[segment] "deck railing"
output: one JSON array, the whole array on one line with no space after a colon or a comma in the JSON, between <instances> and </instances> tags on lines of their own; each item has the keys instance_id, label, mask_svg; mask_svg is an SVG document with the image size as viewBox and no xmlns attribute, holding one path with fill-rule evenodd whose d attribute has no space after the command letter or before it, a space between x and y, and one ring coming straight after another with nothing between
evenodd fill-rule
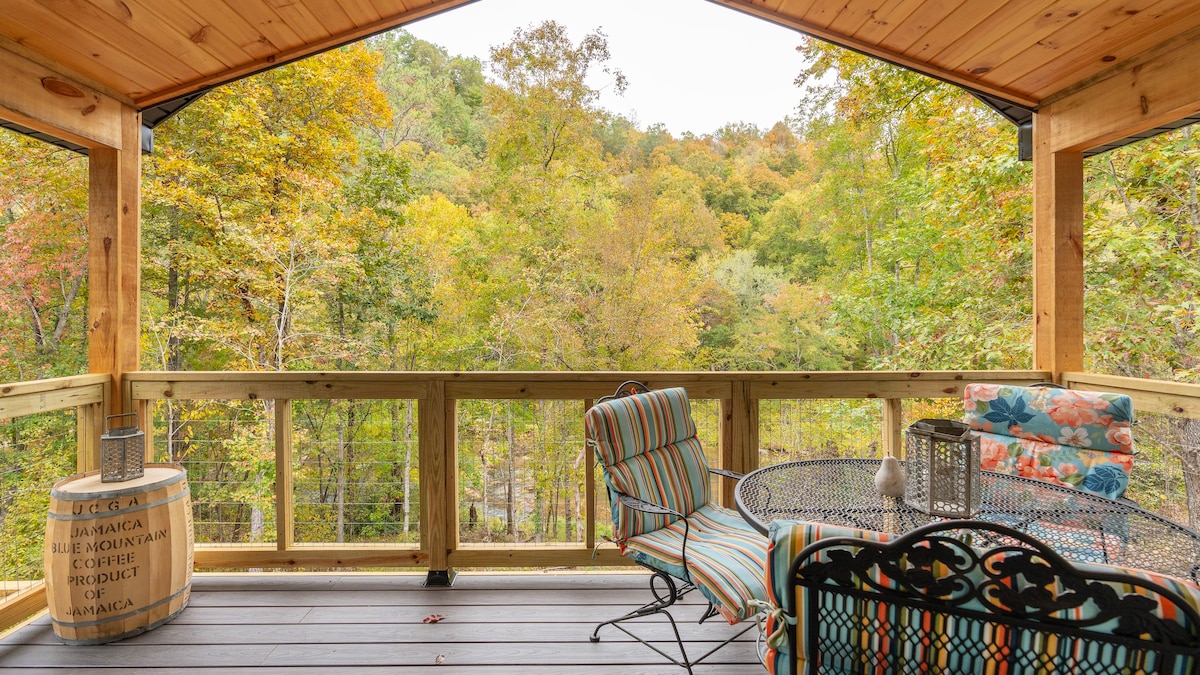
<instances>
[{"instance_id":1,"label":"deck railing","mask_svg":"<svg viewBox=\"0 0 1200 675\"><path fill-rule=\"evenodd\" d=\"M582 470L583 537L573 542L475 545L460 539L460 467L458 407L468 401L578 401L578 418L591 400L612 392L625 379L639 379L652 387L685 386L694 402L715 401L717 422L710 444L715 464L737 471L753 470L759 462L759 401L772 400L835 399L875 399L881 408L880 425L871 434L878 452L895 452L899 445L905 399L959 398L965 383L975 381L1026 383L1045 380L1049 374L1035 371L980 372L678 373L542 372L409 373L403 372L142 372L126 376L126 395L144 419L160 426L163 415L153 413L156 404L169 401L176 410L186 402L258 402L274 448L274 502L261 511L274 514L274 542L197 544L195 561L201 568L305 568L339 566L377 567L414 566L441 572L459 567L529 567L625 564L612 548L596 550L597 524L597 490L594 472ZM296 540L294 476L297 462L295 409L303 403L336 400L415 402L416 414L420 538L416 544L314 542ZM147 429L159 448L174 430ZM722 501L731 504L733 484L727 480L719 486ZM581 428L574 440L582 451Z\"/></svg>"},{"instance_id":2,"label":"deck railing","mask_svg":"<svg viewBox=\"0 0 1200 675\"><path fill-rule=\"evenodd\" d=\"M906 424L943 404L945 416L958 414L963 386L970 382L1026 384L1050 379L1041 371L921 371L917 372L468 372L143 372L127 374L122 383L125 409L137 411L148 438L148 460L182 461L189 469L197 527L195 562L199 569L417 568L430 571L432 580L456 568L594 566L627 564L612 546L599 546L608 523L603 487L582 444L582 413L589 404L631 378L655 387L686 386L713 465L744 472L766 463L823 453L862 456L901 453L901 433ZM502 533L491 542L494 503L478 493L494 492L485 474L511 469L520 440L475 428L484 417L524 417L538 443L571 446L554 457L525 447L520 463L565 462L563 484L534 487L522 497L540 531L563 536ZM107 376L86 376L0 386L0 420L55 410L77 408L78 471L97 467ZM1084 374L1067 374L1067 386L1129 393L1138 412L1200 421L1200 386ZM390 432L374 428L373 436L399 448L390 458L354 459L351 437L369 418L391 420ZM796 418L817 418L825 428L842 417L857 417L857 425L837 443L810 430L792 439ZM370 517L346 518L356 498L345 487L356 481L375 486L389 497L369 506ZM24 590L0 621L44 602L44 590ZM721 502L732 504L732 481L716 483ZM550 493L570 508L556 511L539 502ZM506 497L512 509L514 484L510 470ZM369 414L348 405L376 405ZM511 527L517 513L499 517ZM1187 512L1168 515L1187 523Z\"/></svg>"},{"instance_id":3,"label":"deck railing","mask_svg":"<svg viewBox=\"0 0 1200 675\"><path fill-rule=\"evenodd\" d=\"M3 581L3 594L0 598L0 630L44 608L46 603L42 563L42 548L50 490L55 480L74 470L83 472L97 467L99 437L104 422L105 396L110 380L109 375L86 375L0 385L0 431L4 431L0 446L0 514L0 577Z\"/></svg>"}]
</instances>

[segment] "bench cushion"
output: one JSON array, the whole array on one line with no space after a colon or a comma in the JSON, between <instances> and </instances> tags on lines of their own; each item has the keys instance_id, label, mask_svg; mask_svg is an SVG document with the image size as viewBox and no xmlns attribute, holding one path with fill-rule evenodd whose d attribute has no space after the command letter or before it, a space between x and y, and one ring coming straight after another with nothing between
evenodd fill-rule
<instances>
[{"instance_id":1,"label":"bench cushion","mask_svg":"<svg viewBox=\"0 0 1200 675\"><path fill-rule=\"evenodd\" d=\"M853 641L876 653L889 653L895 639L906 634L912 636L900 649L908 663L928 663L944 656L943 642L968 633L980 646L980 652L1002 653L1011 648L1011 632L1006 626L978 622L953 614L931 614L891 605L868 608L863 604L864 622L888 627L875 634L861 634L862 625L853 628L829 626L825 634L839 642ZM881 533L796 521L777 521L771 524L768 554L768 596L774 607L781 607L787 592L788 570L797 553L809 544L828 537L847 536L873 541L888 541L896 537ZM775 675L789 675L804 671L808 649L805 622L823 619L806 615L808 589L796 585L792 608L796 608L796 643L791 645L784 640L772 640L764 659L768 671ZM1101 572L1124 574L1155 583L1175 592L1191 608L1200 612L1200 587L1193 583L1165 575L1108 565L1072 562L1085 576ZM1017 650L1025 660L1032 654L1051 656L1058 650L1070 648L1069 641L1056 639L1052 634L1030 632L1023 635ZM1097 616L1097 607L1090 603L1058 611L1056 616L1075 622L1087 621ZM1162 670L1173 675L1196 672L1200 664L1195 657L1178 659L1172 669L1150 668L1147 672ZM1156 615L1194 631L1196 626L1186 626L1186 621L1156 595ZM780 611L769 612L764 632L770 636L787 619ZM1119 596L1135 591L1135 587L1118 582L1094 579L1090 582L1107 585ZM839 594L822 594L822 606L832 608L840 603L857 602ZM932 569L936 578L949 577L953 574L942 563L935 563ZM1121 619L1116 618L1093 628L1099 632L1112 632ZM873 574L872 583L887 588L895 588L895 582ZM975 582L983 581L983 571L977 566L967 573ZM982 610L982 606L977 598L963 605L965 610ZM1124 662L1123 646L1111 654L1113 662ZM861 579L852 575L848 582L855 588L866 588ZM825 665L829 672L839 672L833 656ZM819 560L830 560L830 548L817 554ZM1070 590L1060 586L1055 594L1067 594Z\"/></svg>"},{"instance_id":2,"label":"bench cushion","mask_svg":"<svg viewBox=\"0 0 1200 675\"><path fill-rule=\"evenodd\" d=\"M798 612L796 633L797 645L789 644L783 632L787 629L783 613L774 610L785 607L785 597L788 586L788 572L792 562L803 548L823 538L836 537L848 537L885 542L895 538L891 534L808 521L776 520L769 525L767 559L767 596L770 607L763 624L763 634L778 636L768 642L763 664L772 675L794 675L805 671L805 636L801 628L807 618L802 600L803 587L797 587L796 604L791 607Z\"/></svg>"}]
</instances>

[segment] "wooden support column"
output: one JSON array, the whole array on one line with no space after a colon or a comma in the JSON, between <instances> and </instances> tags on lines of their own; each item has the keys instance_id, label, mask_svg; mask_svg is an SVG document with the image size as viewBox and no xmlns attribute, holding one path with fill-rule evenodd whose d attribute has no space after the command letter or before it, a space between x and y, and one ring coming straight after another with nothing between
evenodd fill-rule
<instances>
[{"instance_id":1,"label":"wooden support column","mask_svg":"<svg viewBox=\"0 0 1200 675\"><path fill-rule=\"evenodd\" d=\"M1180 36L1114 65L1110 69L1041 101L1034 119L1034 368L1048 370L1058 382L1063 372L1083 371L1083 152L1200 112L1200 90L1190 84L1196 79L1196 63L1200 62L1200 29L1193 28Z\"/></svg>"},{"instance_id":2,"label":"wooden support column","mask_svg":"<svg viewBox=\"0 0 1200 675\"><path fill-rule=\"evenodd\" d=\"M1084 358L1083 327L1084 279L1083 274L1083 155L1079 150L1054 150L1052 144L1054 120L1053 105L1036 113L1034 118L1033 199L1033 316L1034 323L1033 368L1050 371L1057 382L1063 371L1082 371Z\"/></svg>"},{"instance_id":3,"label":"wooden support column","mask_svg":"<svg viewBox=\"0 0 1200 675\"><path fill-rule=\"evenodd\" d=\"M140 183L141 175L140 138L141 130L140 113L128 106L122 106L120 118L121 143L119 147L95 147L90 150L89 173L89 306L88 310L89 372L110 374L112 378L109 400L112 414L125 412L127 405L122 396L123 373L139 369L140 239Z\"/></svg>"}]
</instances>

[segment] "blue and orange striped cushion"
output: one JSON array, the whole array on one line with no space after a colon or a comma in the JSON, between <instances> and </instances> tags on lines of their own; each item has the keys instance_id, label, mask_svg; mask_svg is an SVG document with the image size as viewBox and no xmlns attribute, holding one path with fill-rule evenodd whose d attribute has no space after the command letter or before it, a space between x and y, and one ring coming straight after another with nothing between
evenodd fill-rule
<instances>
[{"instance_id":1,"label":"blue and orange striped cushion","mask_svg":"<svg viewBox=\"0 0 1200 675\"><path fill-rule=\"evenodd\" d=\"M701 592L731 625L752 617L759 611L750 601L761 601L766 598L764 567L766 552L766 541L763 535L749 527L741 516L734 511L714 504L706 504L687 517L688 529L687 547L688 575L684 575L681 557L684 529L682 521L678 520L665 528L625 540L625 554L641 563L666 572L678 578L691 578Z\"/></svg>"},{"instance_id":2,"label":"blue and orange striped cushion","mask_svg":"<svg viewBox=\"0 0 1200 675\"><path fill-rule=\"evenodd\" d=\"M822 538L837 537L851 537L876 541L890 541L894 536L890 534L816 522L780 520L770 523L768 535L767 566L767 596L773 607L784 608L784 597L787 592L788 572L791 563L802 549ZM778 639L768 645L765 662L768 672L774 675L791 675L805 671L806 636L802 628L807 620L819 620L819 617L808 617L802 587L797 587L796 604L792 607L797 608L797 646L789 645L786 639ZM769 635L786 628L782 625L783 617L779 612L768 612L764 626L764 632Z\"/></svg>"},{"instance_id":3,"label":"blue and orange striped cushion","mask_svg":"<svg viewBox=\"0 0 1200 675\"><path fill-rule=\"evenodd\" d=\"M650 450L673 444L696 436L696 428L691 416L690 404L684 388L669 388L605 401L590 408L585 415L585 430L588 438L593 440L598 458L604 466L609 466Z\"/></svg>"},{"instance_id":4,"label":"blue and orange striped cushion","mask_svg":"<svg viewBox=\"0 0 1200 675\"><path fill-rule=\"evenodd\" d=\"M945 650L938 649L930 636L964 636L982 645L1009 642L1009 627L983 624L948 615L918 616L917 612L894 606L880 606L878 618L893 628L888 633L875 635L846 634L845 639L863 641L862 647L873 652L888 653L890 640L905 639L904 652L910 662L944 667ZM821 538L843 536L878 541L890 541L893 535L801 521L775 521L770 526L768 557L768 596L775 607L782 607L786 588L788 567L800 550ZM807 590L797 586L793 607L797 609L796 645L790 645L784 640L776 640L770 646L764 659L768 671L774 675L790 675L804 670L809 649L803 628L806 622L821 619L807 614ZM1087 574L1099 571L1127 574L1159 584L1177 593L1194 609L1200 612L1200 589L1195 584L1172 577L1139 570L1100 564L1073 562L1074 566ZM1020 652L1052 655L1059 649L1079 649L1079 643L1062 640L1046 633L1024 632L1021 637ZM1167 675L1181 675L1195 672L1200 663L1187 658L1179 660ZM1063 611L1062 617L1078 620L1094 617L1095 608L1090 605ZM779 629L784 618L779 611L769 613L764 632L768 635ZM1173 609L1158 602L1158 614L1169 620L1178 620ZM1134 591L1133 587L1113 582L1098 581L1112 586L1119 596ZM822 602L862 603L846 596L826 596ZM1111 657L1115 663L1123 661L1126 655L1121 647L1112 647ZM1111 630L1117 624L1114 619L1097 630ZM874 582L890 587L888 579L876 578ZM1149 663L1145 673L1162 670ZM974 574L983 575L976 567Z\"/></svg>"},{"instance_id":5,"label":"blue and orange striped cushion","mask_svg":"<svg viewBox=\"0 0 1200 675\"><path fill-rule=\"evenodd\" d=\"M685 516L709 501L709 478L706 461L691 417L689 400L683 388L671 388L609 400L591 407L584 418L587 438L592 440L609 488L679 512ZM613 499L612 508L614 539L618 541L657 530L674 521L676 517L638 512Z\"/></svg>"}]
</instances>

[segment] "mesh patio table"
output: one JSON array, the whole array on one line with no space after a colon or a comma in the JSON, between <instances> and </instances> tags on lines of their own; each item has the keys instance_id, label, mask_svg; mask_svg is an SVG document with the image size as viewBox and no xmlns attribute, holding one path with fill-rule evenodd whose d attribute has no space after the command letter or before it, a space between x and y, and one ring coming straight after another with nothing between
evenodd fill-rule
<instances>
[{"instance_id":1,"label":"mesh patio table","mask_svg":"<svg viewBox=\"0 0 1200 675\"><path fill-rule=\"evenodd\" d=\"M981 475L982 502L979 520L1004 524L1034 536L1068 559L1144 569L1200 582L1200 534L1126 501L1115 501L1070 488L1020 477L983 471ZM874 476L881 462L870 459L823 459L780 464L757 469L740 479L735 493L737 510L753 527L766 534L769 522L780 519L813 521L898 534L943 518L931 516L907 505L902 498L883 497L875 489Z\"/></svg>"}]
</instances>

